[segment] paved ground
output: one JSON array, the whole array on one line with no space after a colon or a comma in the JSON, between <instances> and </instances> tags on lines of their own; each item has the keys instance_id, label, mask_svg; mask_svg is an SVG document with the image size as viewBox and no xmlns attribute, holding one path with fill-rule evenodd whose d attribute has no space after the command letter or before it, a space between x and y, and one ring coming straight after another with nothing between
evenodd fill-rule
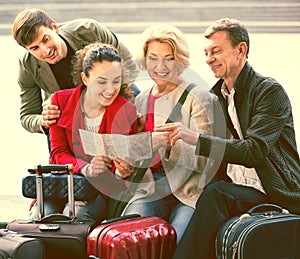
<instances>
[{"instance_id":1,"label":"paved ground","mask_svg":"<svg viewBox=\"0 0 300 259\"><path fill-rule=\"evenodd\" d=\"M23 197L19 195L1 195L0 198L0 206L1 210L0 217L0 222L6 222L11 221L15 219L27 219L28 217L28 211L31 200Z\"/></svg>"}]
</instances>

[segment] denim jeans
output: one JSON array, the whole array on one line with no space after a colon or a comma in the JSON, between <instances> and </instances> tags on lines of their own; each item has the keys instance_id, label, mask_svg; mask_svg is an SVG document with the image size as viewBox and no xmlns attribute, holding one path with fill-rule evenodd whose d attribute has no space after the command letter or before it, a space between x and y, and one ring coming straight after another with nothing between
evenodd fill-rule
<instances>
[{"instance_id":1,"label":"denim jeans","mask_svg":"<svg viewBox=\"0 0 300 259\"><path fill-rule=\"evenodd\" d=\"M89 201L82 203L80 201L80 205L75 203L75 213L76 217L75 221L80 222L91 222L93 226L98 225L102 220L106 219L106 204L101 194L98 194L95 200ZM44 216L56 213L61 213L65 215L69 216L69 204L61 201L57 201L44 200ZM31 209L29 215L29 219L38 219L37 203L35 203Z\"/></svg>"},{"instance_id":2,"label":"denim jeans","mask_svg":"<svg viewBox=\"0 0 300 259\"><path fill-rule=\"evenodd\" d=\"M171 193L169 185L165 177L165 181L156 182L156 192L154 195L137 200L130 204L126 210L124 214L126 215L133 214L138 214L142 216L156 216L164 219L170 223L174 228L176 232L177 236L177 244L180 240L193 214L194 210L193 208L182 203ZM162 178L162 176L157 174L153 174L156 181Z\"/></svg>"}]
</instances>

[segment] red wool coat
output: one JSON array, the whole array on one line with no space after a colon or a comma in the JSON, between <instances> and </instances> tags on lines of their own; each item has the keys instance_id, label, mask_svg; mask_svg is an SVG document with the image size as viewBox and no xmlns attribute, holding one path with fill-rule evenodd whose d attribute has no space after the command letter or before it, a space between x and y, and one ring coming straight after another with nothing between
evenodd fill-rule
<instances>
[{"instance_id":1,"label":"red wool coat","mask_svg":"<svg viewBox=\"0 0 300 259\"><path fill-rule=\"evenodd\" d=\"M75 173L78 173L80 169L91 161L91 156L85 154L83 148L79 133L79 129L85 129L84 120L84 115L81 108L80 101L80 97L86 86L81 85L76 88L63 90L55 92L52 97L52 104L57 105L61 111L61 115L57 123L50 127L50 138L51 144L50 163L57 164L73 164ZM100 128L98 133L131 134L137 133L137 113L136 106L126 99L118 95L117 97L111 105L107 107L104 113Z\"/></svg>"}]
</instances>

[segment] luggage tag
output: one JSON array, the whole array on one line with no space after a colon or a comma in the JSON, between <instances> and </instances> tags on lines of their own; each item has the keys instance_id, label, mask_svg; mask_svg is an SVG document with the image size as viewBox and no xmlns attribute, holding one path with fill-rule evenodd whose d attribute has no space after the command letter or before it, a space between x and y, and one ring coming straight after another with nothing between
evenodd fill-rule
<instances>
[{"instance_id":1,"label":"luggage tag","mask_svg":"<svg viewBox=\"0 0 300 259\"><path fill-rule=\"evenodd\" d=\"M60 228L59 224L41 224L39 227L40 230L44 232L45 231L56 231L60 229Z\"/></svg>"}]
</instances>

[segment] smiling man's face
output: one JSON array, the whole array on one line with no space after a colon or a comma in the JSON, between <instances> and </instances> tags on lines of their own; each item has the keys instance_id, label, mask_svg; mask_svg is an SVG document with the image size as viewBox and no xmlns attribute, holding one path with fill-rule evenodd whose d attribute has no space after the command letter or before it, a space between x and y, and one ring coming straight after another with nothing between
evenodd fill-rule
<instances>
[{"instance_id":1,"label":"smiling man's face","mask_svg":"<svg viewBox=\"0 0 300 259\"><path fill-rule=\"evenodd\" d=\"M26 47L27 50L38 59L46 62L50 64L55 64L67 56L67 48L65 43L58 34L59 30L57 25L53 22L53 30L45 26L41 26L37 32L35 40Z\"/></svg>"}]
</instances>

